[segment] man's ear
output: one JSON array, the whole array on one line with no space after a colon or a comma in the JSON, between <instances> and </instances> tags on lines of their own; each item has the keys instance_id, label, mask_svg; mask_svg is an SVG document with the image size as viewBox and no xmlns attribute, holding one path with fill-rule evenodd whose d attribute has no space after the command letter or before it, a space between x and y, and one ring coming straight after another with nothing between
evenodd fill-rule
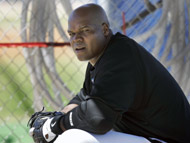
<instances>
[{"instance_id":1,"label":"man's ear","mask_svg":"<svg viewBox=\"0 0 190 143\"><path fill-rule=\"evenodd\" d=\"M107 23L102 23L102 27L104 36L107 37L109 34L110 33L109 26Z\"/></svg>"}]
</instances>

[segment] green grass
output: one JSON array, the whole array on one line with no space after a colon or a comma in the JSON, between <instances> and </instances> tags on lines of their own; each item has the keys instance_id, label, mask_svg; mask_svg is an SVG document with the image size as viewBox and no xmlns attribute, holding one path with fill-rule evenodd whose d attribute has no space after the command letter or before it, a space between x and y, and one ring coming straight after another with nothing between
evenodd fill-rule
<instances>
[{"instance_id":1,"label":"green grass","mask_svg":"<svg viewBox=\"0 0 190 143\"><path fill-rule=\"evenodd\" d=\"M27 69L25 64L24 59L20 60L15 60L14 62L10 62L2 60L0 60L0 107L2 104L3 110L0 110L0 113L6 116L9 112L13 112L13 110L18 109L19 109L18 115L19 114L23 114L31 108L33 100L33 89L30 80L30 76ZM82 85L84 78L85 64L79 62L75 59L71 61L66 57L62 57L64 58L59 58L56 63L56 68L58 73L60 77L71 91L75 93L79 91L82 86ZM47 73L44 72L44 77L47 84L48 89L52 96L53 96L52 84L47 74ZM29 114L34 111L30 110ZM64 101L64 95L62 95Z\"/></svg>"},{"instance_id":2,"label":"green grass","mask_svg":"<svg viewBox=\"0 0 190 143\"><path fill-rule=\"evenodd\" d=\"M10 123L5 125L4 123L4 125L0 125L0 143L32 143L32 139L29 135L28 132L28 128L26 126L27 123L26 122L24 123Z\"/></svg>"},{"instance_id":3,"label":"green grass","mask_svg":"<svg viewBox=\"0 0 190 143\"><path fill-rule=\"evenodd\" d=\"M15 59L14 62L12 61L0 59L0 143L28 143L32 142L32 141L28 134L28 129L26 125L30 115L34 112L32 108L33 96L33 89L30 80L30 76L26 67L24 59L18 59L20 60ZM67 56L57 59L56 64L56 68L59 75L64 82L67 83L68 88L76 94L81 87L84 79L84 73L86 65L87 64L79 62L75 59L69 60ZM53 93L50 79L44 71L44 75L49 91L53 97ZM63 100L65 100L63 96Z\"/></svg>"},{"instance_id":4,"label":"green grass","mask_svg":"<svg viewBox=\"0 0 190 143\"><path fill-rule=\"evenodd\" d=\"M13 65L8 64L4 63L6 62L0 61L0 80L1 78L0 85L0 105L3 105L3 109L0 113L4 115L5 116L10 112L17 112L18 115L23 114L25 114L26 111L31 108L32 104L32 95L33 93L31 84L29 80L25 78L27 77L27 71L25 66L20 69L19 70L19 65L18 63L18 67Z\"/></svg>"}]
</instances>

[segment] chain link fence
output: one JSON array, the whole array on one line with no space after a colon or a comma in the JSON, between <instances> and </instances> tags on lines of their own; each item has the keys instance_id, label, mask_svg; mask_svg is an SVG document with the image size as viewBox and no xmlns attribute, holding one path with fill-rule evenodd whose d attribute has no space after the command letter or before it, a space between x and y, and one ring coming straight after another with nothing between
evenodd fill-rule
<instances>
[{"instance_id":1,"label":"chain link fence","mask_svg":"<svg viewBox=\"0 0 190 143\"><path fill-rule=\"evenodd\" d=\"M190 40L190 26L189 22L190 6L190 0L143 0L62 0L0 0L0 43L31 42L68 42L67 27L67 22L68 16L73 9L83 4L90 3L97 3L104 7L108 15L109 20L114 33L118 31L124 33L133 38L141 44L159 60L160 60L173 75L189 99L190 93ZM41 110L44 105L47 111L59 110L65 106L68 102L79 90L82 86L87 62L79 62L76 58L70 46L51 47L41 47L35 46L31 48L23 46L10 47L8 46L0 46L0 143L33 143L32 139L28 135L27 121L33 112Z\"/></svg>"}]
</instances>

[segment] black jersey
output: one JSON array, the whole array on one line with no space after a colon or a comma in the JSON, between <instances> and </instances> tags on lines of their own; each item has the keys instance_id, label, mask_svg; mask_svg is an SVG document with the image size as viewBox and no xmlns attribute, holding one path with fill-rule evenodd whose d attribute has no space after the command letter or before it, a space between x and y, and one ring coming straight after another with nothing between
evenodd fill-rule
<instances>
[{"instance_id":1,"label":"black jersey","mask_svg":"<svg viewBox=\"0 0 190 143\"><path fill-rule=\"evenodd\" d=\"M147 51L133 40L119 33L118 33L112 37L104 53L94 66L88 64L84 85L80 92L69 104L74 103L79 105L76 112L72 111L73 115L76 114L73 118L73 121L79 124L79 119L74 119L80 117L80 124L84 123L81 127L77 126L75 127L96 133L104 129L95 128L93 123L88 120L99 120L99 118L89 118L89 116L101 116L100 126L106 123L105 121L109 122L105 131L109 130L111 128L117 131L141 136L149 138L149 137L158 138L170 142L180 142L186 143L190 142L190 106L184 94L178 84L166 69ZM99 100L93 105L97 105L90 108L90 99L95 100ZM66 128L72 128L66 125ZM96 112L100 112L97 115ZM92 112L87 114L87 112Z\"/></svg>"}]
</instances>

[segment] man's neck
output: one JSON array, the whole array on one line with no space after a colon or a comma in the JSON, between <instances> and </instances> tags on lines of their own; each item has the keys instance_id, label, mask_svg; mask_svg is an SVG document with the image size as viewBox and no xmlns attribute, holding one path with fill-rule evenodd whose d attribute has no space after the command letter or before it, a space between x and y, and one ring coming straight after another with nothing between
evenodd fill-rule
<instances>
[{"instance_id":1,"label":"man's neck","mask_svg":"<svg viewBox=\"0 0 190 143\"><path fill-rule=\"evenodd\" d=\"M107 48L113 34L112 35L112 31L110 31L110 35L109 33L108 37L106 37L106 40L105 45L102 51L98 56L94 58L89 61L92 66L95 66L96 63L103 54L106 48Z\"/></svg>"}]
</instances>

